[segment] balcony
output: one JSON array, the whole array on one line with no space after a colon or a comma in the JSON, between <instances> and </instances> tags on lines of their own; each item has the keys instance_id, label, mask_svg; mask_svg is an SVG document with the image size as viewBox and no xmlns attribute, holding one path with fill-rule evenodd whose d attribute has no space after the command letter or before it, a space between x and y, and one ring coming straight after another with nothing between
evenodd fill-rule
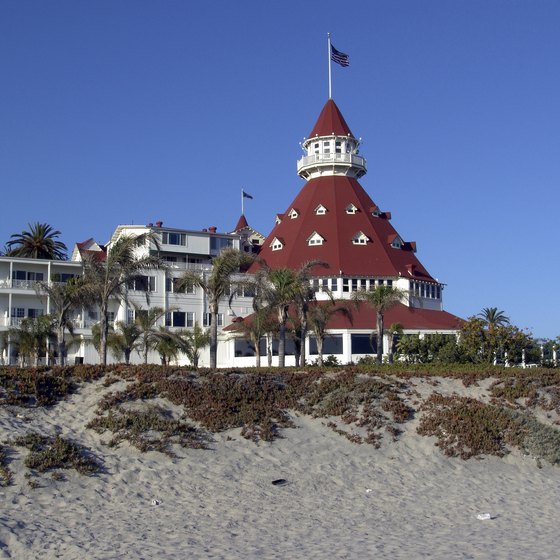
<instances>
[{"instance_id":1,"label":"balcony","mask_svg":"<svg viewBox=\"0 0 560 560\"><path fill-rule=\"evenodd\" d=\"M361 178L366 172L366 161L363 157L350 153L331 153L327 154L314 154L302 157L297 163L297 170L299 175L308 176L314 171L319 171L323 167L334 168L339 167L348 169L353 168L356 170L356 176Z\"/></svg>"},{"instance_id":2,"label":"balcony","mask_svg":"<svg viewBox=\"0 0 560 560\"><path fill-rule=\"evenodd\" d=\"M6 279L8 280L0 280L0 289L8 289L12 288L13 289L34 290L39 282L32 280L12 280Z\"/></svg>"}]
</instances>

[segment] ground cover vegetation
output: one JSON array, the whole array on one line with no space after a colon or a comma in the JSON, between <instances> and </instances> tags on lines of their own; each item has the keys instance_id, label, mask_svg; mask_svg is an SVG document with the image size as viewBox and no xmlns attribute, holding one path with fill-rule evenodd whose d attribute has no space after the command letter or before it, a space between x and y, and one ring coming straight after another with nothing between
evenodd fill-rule
<instances>
[{"instance_id":1,"label":"ground cover vegetation","mask_svg":"<svg viewBox=\"0 0 560 560\"><path fill-rule=\"evenodd\" d=\"M377 448L398 440L404 431L434 438L435 444L444 455L466 459L491 455L501 457L515 449L534 458L541 467L543 460L554 465L560 464L560 373L557 369L536 368L523 370L475 364L455 365L398 363L331 367L286 368L282 369L213 370L151 365L135 366L71 366L48 368L0 368L0 406L14 411L54 405L83 388L86 383L97 382L100 393L94 418L84 422L86 428L100 434L100 444L115 447L128 443L142 452L155 451L178 457L178 449L208 449L218 444L214 434L224 432L235 439L236 434L253 441L270 441L287 436L286 430L296 425L298 416L306 415L318 419L336 433L357 444L369 444ZM12 484L11 458L20 447L30 450L25 460L30 485L37 485L37 475L48 471L62 480L61 469L71 468L82 474L92 474L103 469L100 459L74 439L27 431L22 435L0 443L0 485ZM444 382L471 388L479 397L440 392Z\"/></svg>"}]
</instances>

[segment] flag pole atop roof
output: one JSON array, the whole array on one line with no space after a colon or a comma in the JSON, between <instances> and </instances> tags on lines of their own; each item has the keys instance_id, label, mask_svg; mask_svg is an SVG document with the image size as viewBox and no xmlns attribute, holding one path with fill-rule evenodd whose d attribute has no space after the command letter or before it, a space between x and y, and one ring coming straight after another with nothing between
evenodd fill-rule
<instances>
[{"instance_id":1,"label":"flag pole atop roof","mask_svg":"<svg viewBox=\"0 0 560 560\"><path fill-rule=\"evenodd\" d=\"M328 34L328 83L329 91L328 98L332 100L332 89L331 68L331 48L330 31Z\"/></svg>"},{"instance_id":2,"label":"flag pole atop roof","mask_svg":"<svg viewBox=\"0 0 560 560\"><path fill-rule=\"evenodd\" d=\"M339 51L331 44L330 33L328 33L328 70L329 92L329 99L332 99L332 80L331 65L331 61L335 62L341 66L346 67L350 65L349 59L349 55Z\"/></svg>"},{"instance_id":3,"label":"flag pole atop roof","mask_svg":"<svg viewBox=\"0 0 560 560\"><path fill-rule=\"evenodd\" d=\"M241 190L241 205L242 215L244 215L244 198L253 199L253 196L248 193L245 192L243 188Z\"/></svg>"}]
</instances>

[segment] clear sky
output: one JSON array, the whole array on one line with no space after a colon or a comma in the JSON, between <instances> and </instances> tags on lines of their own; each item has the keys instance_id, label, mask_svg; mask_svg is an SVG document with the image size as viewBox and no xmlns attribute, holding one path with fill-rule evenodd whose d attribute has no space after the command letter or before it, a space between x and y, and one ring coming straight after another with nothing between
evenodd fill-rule
<instances>
[{"instance_id":1,"label":"clear sky","mask_svg":"<svg viewBox=\"0 0 560 560\"><path fill-rule=\"evenodd\" d=\"M158 0L3 0L0 4L0 247L30 222L47 222L62 232L62 239L69 247L90 237L105 243L118 224L163 221L165 225L193 230L216 225L220 231L231 231L240 215L240 188L255 196L244 205L249 224L266 235L273 227L275 214L284 212L304 183L295 173L300 141L310 132L328 96L327 31L337 49L351 55L349 68L333 67L333 95L354 134L363 138L361 153L368 159L368 174L359 181L381 208L392 212L392 223L404 239L418 242L418 256L433 276L445 283L445 309L465 318L491 306L504 310L518 327L530 329L535 336L552 338L560 334L558 298L554 284L559 275L560 97L560 3L556 0L424 0L306 1L218 0L205 2Z\"/></svg>"}]
</instances>

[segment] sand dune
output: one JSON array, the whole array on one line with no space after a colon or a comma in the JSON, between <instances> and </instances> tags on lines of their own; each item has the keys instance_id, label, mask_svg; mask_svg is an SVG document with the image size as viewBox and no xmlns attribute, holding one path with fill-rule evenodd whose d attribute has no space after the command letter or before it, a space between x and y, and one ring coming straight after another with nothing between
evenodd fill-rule
<instances>
[{"instance_id":1,"label":"sand dune","mask_svg":"<svg viewBox=\"0 0 560 560\"><path fill-rule=\"evenodd\" d=\"M325 420L293 415L297 428L283 430L281 439L256 444L239 436L239 429L215 435L211 450L179 449L177 459L155 452L142 453L127 443L112 449L100 443L108 438L86 429L101 393L108 390L97 382L82 386L80 392L50 408L25 409L9 406L0 408L0 436L2 441L32 429L49 434L58 433L78 440L103 459L104 472L89 478L67 470L62 481L43 474L38 488L32 489L24 478L24 451L13 454L10 467L16 473L13 484L0 490L2 509L0 516L0 558L33 559L142 559L165 558L189 559L302 558L356 559L371 558L516 558L549 559L558 557L557 509L560 502L560 469L546 464L538 469L533 458L514 452L502 459L492 457L466 460L445 458L434 445L434 439L416 435L416 420L406 424L399 442L383 441L381 448L354 444L327 428ZM493 520L477 520L479 513L491 513ZM287 479L286 485L272 485L275 479ZM418 383L422 393L430 388Z\"/></svg>"}]
</instances>

